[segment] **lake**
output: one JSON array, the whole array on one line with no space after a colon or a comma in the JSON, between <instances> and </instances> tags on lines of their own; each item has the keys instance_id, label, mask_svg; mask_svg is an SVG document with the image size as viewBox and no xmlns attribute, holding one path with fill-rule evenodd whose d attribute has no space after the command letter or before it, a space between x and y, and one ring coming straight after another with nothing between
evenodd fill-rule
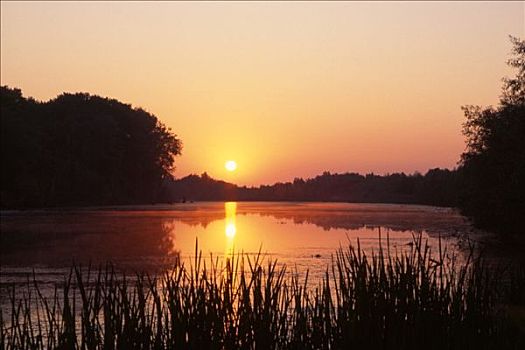
<instances>
[{"instance_id":1,"label":"lake","mask_svg":"<svg viewBox=\"0 0 525 350\"><path fill-rule=\"evenodd\" d=\"M389 243L391 253L409 249L415 235L420 235L437 252L440 238L450 252L461 252L460 239L472 230L468 221L453 209L411 205L331 203L209 202L166 205L107 207L59 210L19 211L2 211L1 216L1 278L0 287L3 301L8 286L25 284L34 271L36 280L49 290L67 274L72 264L103 266L110 261L121 271L165 272L179 260L187 264L195 257L196 242L204 257L224 258L240 252L252 256L261 252L267 258L274 259L300 274L309 270L312 282L322 277L336 249L359 242L362 249L369 253L379 251L380 237L384 248Z\"/></svg>"}]
</instances>

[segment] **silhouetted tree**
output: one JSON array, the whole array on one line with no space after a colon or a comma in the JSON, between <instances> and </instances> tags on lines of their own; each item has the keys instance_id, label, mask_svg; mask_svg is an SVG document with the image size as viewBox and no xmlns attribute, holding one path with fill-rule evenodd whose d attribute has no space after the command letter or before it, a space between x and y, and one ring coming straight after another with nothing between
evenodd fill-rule
<instances>
[{"instance_id":1,"label":"silhouetted tree","mask_svg":"<svg viewBox=\"0 0 525 350\"><path fill-rule=\"evenodd\" d=\"M177 137L152 114L115 100L82 93L61 95L54 99L44 103L24 98L20 90L1 87L2 155L1 159L2 171L1 197L2 207L19 207L104 204L142 203L156 201L160 196L161 186L171 175L175 156L180 153L181 144Z\"/></svg>"},{"instance_id":2,"label":"silhouetted tree","mask_svg":"<svg viewBox=\"0 0 525 350\"><path fill-rule=\"evenodd\" d=\"M463 179L461 207L465 214L471 216L478 225L503 233L510 234L523 233L523 225L521 221L525 212L525 42L515 38L511 38L514 45L513 51L514 57L508 61L510 66L517 69L516 77L509 79L504 79L503 89L499 106L483 108L478 106L469 106L463 107L466 118L463 132L466 137L467 150L462 156L461 167L460 171Z\"/></svg>"}]
</instances>

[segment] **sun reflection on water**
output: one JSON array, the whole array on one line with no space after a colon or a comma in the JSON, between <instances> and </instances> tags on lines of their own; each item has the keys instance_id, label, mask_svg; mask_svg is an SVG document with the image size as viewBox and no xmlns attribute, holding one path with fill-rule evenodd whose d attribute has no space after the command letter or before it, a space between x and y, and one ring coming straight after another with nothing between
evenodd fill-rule
<instances>
[{"instance_id":1,"label":"sun reflection on water","mask_svg":"<svg viewBox=\"0 0 525 350\"><path fill-rule=\"evenodd\" d=\"M227 237L232 238L235 236L236 232L236 228L234 223L231 223L226 225L225 232Z\"/></svg>"},{"instance_id":2,"label":"sun reflection on water","mask_svg":"<svg viewBox=\"0 0 525 350\"><path fill-rule=\"evenodd\" d=\"M224 206L225 208L225 228L226 244L225 257L229 257L233 254L234 250L234 242L235 236L237 232L235 218L236 220L236 216L237 202L225 202Z\"/></svg>"}]
</instances>

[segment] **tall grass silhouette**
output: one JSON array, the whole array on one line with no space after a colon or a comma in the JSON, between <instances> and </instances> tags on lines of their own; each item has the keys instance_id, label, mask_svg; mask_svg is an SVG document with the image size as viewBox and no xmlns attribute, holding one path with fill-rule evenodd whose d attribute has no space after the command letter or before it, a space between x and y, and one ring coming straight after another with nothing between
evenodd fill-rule
<instances>
[{"instance_id":1,"label":"tall grass silhouette","mask_svg":"<svg viewBox=\"0 0 525 350\"><path fill-rule=\"evenodd\" d=\"M301 277L274 261L265 259L261 254L253 256L239 254L225 260L206 259L196 250L195 259L188 267L181 262L161 276L139 274L129 276L116 272L111 266L95 271L74 266L62 285L56 286L54 297L43 297L37 283L32 283L21 298L12 288L10 296L10 310L2 310L0 317L1 335L0 344L2 349L313 349L339 349L356 348L379 349L467 349L522 348L525 344L523 327L506 313L509 304L525 305L525 274L522 269L506 270L489 268L483 259L472 254L460 262L440 249L434 255L419 236L408 251L391 253L389 244L376 253L366 254L359 245L342 247L336 251L323 279L314 287L308 279L308 273Z\"/></svg>"}]
</instances>

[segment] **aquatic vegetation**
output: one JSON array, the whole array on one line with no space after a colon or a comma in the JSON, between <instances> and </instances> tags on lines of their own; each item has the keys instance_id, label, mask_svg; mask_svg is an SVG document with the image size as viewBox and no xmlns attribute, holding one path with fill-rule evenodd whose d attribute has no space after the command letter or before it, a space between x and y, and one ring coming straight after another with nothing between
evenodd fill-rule
<instances>
[{"instance_id":1,"label":"aquatic vegetation","mask_svg":"<svg viewBox=\"0 0 525 350\"><path fill-rule=\"evenodd\" d=\"M227 260L205 259L196 249L195 260L188 266L180 263L160 277L143 274L127 276L117 272L110 266L97 270L75 266L62 285L56 286L54 297L48 299L40 294L38 283L30 283L23 297L11 290L11 310L2 310L0 349L153 349L176 348L207 349L337 349L350 348L427 349L474 348L478 349L521 348L525 343L523 324L507 312L511 307L524 307L525 275L523 271L489 267L483 259L472 254L461 261L441 250L435 253L418 237L408 251L391 252L388 243L375 254L366 254L359 245L343 247L336 251L323 279L313 287L307 275L301 276L276 261L269 261L260 254L253 256L238 254Z\"/></svg>"}]
</instances>

